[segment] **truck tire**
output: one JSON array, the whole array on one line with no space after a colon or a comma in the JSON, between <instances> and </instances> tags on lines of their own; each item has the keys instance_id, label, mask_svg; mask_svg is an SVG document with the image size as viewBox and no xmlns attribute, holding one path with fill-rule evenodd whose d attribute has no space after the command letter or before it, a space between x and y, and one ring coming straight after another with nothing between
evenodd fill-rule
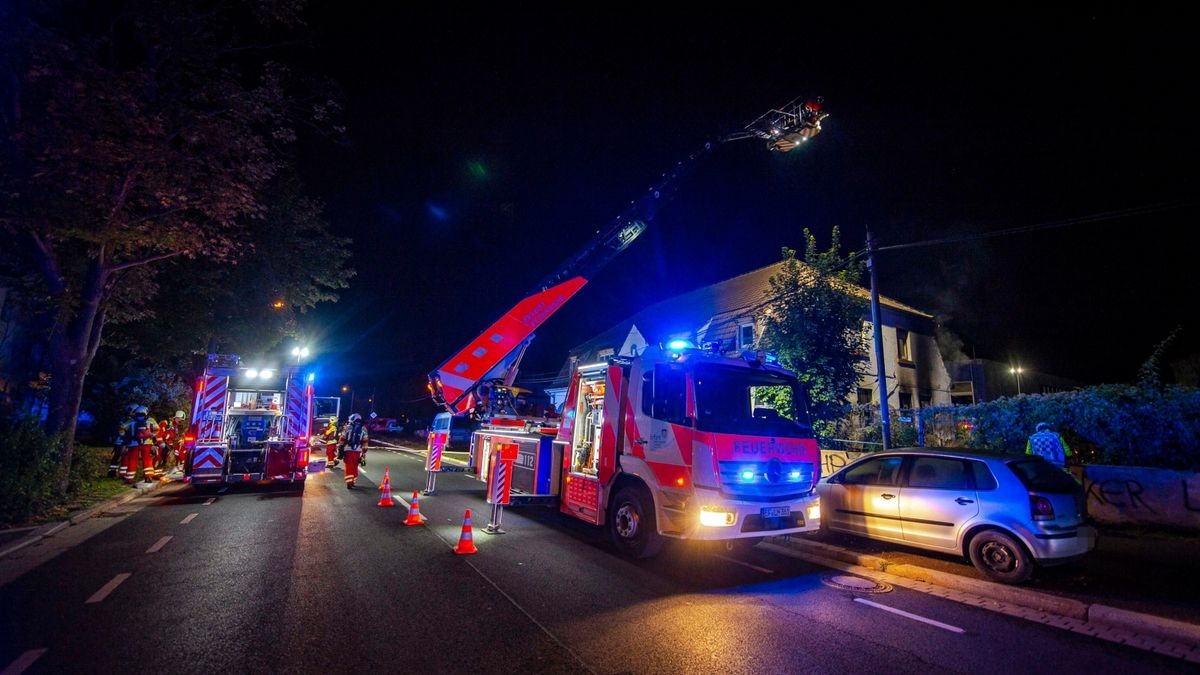
<instances>
[{"instance_id":1,"label":"truck tire","mask_svg":"<svg viewBox=\"0 0 1200 675\"><path fill-rule=\"evenodd\" d=\"M644 490L629 486L619 490L610 505L608 527L614 545L624 554L634 558L647 558L655 556L661 549L664 543L663 537L658 534L652 500Z\"/></svg>"},{"instance_id":2,"label":"truck tire","mask_svg":"<svg viewBox=\"0 0 1200 675\"><path fill-rule=\"evenodd\" d=\"M994 529L988 529L976 534L969 543L969 557L975 567L993 580L1010 584L1019 584L1029 579L1033 572L1033 563L1032 558L1020 541L1004 532Z\"/></svg>"}]
</instances>

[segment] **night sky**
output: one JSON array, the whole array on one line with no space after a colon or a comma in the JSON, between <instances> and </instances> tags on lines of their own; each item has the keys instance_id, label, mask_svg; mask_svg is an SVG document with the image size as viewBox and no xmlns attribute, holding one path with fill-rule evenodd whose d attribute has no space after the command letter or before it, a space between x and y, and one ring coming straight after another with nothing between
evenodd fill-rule
<instances>
[{"instance_id":1,"label":"night sky","mask_svg":"<svg viewBox=\"0 0 1200 675\"><path fill-rule=\"evenodd\" d=\"M355 280L341 301L305 318L323 347L325 385L377 386L385 402L421 397L425 375L490 324L676 162L707 140L724 134L798 95L823 95L830 115L819 138L794 154L769 153L758 140L721 146L638 241L542 327L525 361L526 374L558 370L570 348L652 302L777 261L781 246L799 247L805 226L826 246L832 226L841 226L845 250L859 250L869 226L883 245L991 231L1147 206L1155 213L1024 234L880 254L881 292L940 316L965 343L965 352L1087 382L1133 380L1137 367L1176 324L1185 324L1180 353L1198 349L1200 325L1193 317L1196 109L1182 103L1195 80L1188 23L1167 9L1034 10L1005 6L996 14L811 14L801 5L742 6L743 16L635 10L594 14L521 11L423 13L318 2L309 25L316 35L311 64L344 88L347 142L303 149L310 190L325 198L333 228L354 238Z\"/></svg>"}]
</instances>

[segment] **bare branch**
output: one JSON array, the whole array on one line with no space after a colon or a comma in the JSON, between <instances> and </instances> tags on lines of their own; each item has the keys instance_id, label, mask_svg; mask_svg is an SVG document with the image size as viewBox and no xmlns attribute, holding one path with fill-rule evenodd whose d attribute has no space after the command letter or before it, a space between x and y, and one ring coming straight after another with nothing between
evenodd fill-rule
<instances>
[{"instance_id":1,"label":"bare branch","mask_svg":"<svg viewBox=\"0 0 1200 675\"><path fill-rule=\"evenodd\" d=\"M112 266L108 270L110 273L124 270L148 264L182 255L183 251L176 251L127 262Z\"/></svg>"}]
</instances>

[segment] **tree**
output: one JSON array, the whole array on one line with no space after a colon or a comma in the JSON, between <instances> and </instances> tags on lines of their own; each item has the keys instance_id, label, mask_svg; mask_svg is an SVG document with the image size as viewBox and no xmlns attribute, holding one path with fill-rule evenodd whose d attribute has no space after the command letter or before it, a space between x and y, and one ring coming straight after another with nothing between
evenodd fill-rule
<instances>
[{"instance_id":1,"label":"tree","mask_svg":"<svg viewBox=\"0 0 1200 675\"><path fill-rule=\"evenodd\" d=\"M108 3L12 3L0 8L0 88L0 137L4 158L0 179L5 204L0 223L5 233L24 246L21 260L35 270L50 302L45 318L51 381L45 431L65 436L62 463L69 465L84 380L111 316L137 317L154 293L156 271L165 261L186 258L212 265L234 265L251 247L248 227L270 214L267 189L290 160L288 150L303 125L327 124L337 105L301 85L281 63L264 58L274 41L298 28L300 2L191 3L184 0L131 0Z\"/></svg>"},{"instance_id":2,"label":"tree","mask_svg":"<svg viewBox=\"0 0 1200 675\"><path fill-rule=\"evenodd\" d=\"M771 277L768 294L769 307L765 314L764 343L778 353L782 364L796 372L809 393L814 426L820 434L845 413L848 397L860 379L859 366L867 361L863 341L863 317L867 303L855 290L864 270L862 261L853 255L844 257L840 254L839 229L835 227L832 232L830 249L818 251L816 240L809 230L804 230L805 250L803 263L796 259L796 251L785 247L782 251L784 265L779 273ZM778 407L787 410L786 402L780 401Z\"/></svg>"}]
</instances>

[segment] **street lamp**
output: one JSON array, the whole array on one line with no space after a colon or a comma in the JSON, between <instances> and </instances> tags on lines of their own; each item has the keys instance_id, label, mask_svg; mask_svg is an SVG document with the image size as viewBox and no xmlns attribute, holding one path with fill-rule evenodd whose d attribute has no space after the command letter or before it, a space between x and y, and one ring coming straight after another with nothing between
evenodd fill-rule
<instances>
[{"instance_id":1,"label":"street lamp","mask_svg":"<svg viewBox=\"0 0 1200 675\"><path fill-rule=\"evenodd\" d=\"M343 394L349 393L351 398L350 405L350 414L355 412L354 406L355 400L355 392L354 388L347 384L342 386L341 390Z\"/></svg>"},{"instance_id":2,"label":"street lamp","mask_svg":"<svg viewBox=\"0 0 1200 675\"><path fill-rule=\"evenodd\" d=\"M1018 366L1014 367L1010 367L1010 374L1015 375L1017 387L1017 391L1018 395L1022 395L1021 384L1021 375L1023 372L1023 368Z\"/></svg>"}]
</instances>

